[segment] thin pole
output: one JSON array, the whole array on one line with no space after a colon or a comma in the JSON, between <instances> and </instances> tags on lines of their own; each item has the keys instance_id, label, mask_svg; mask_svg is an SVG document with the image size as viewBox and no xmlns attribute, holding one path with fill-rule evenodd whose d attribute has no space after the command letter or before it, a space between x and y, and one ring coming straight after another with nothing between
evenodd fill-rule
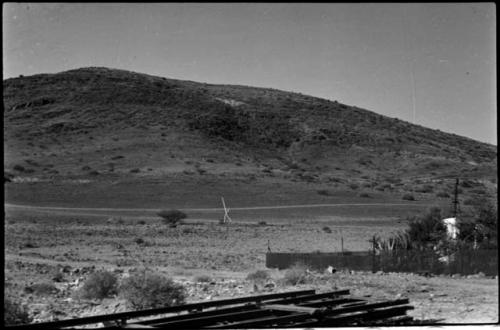
<instances>
[{"instance_id":1,"label":"thin pole","mask_svg":"<svg viewBox=\"0 0 500 330\"><path fill-rule=\"evenodd\" d=\"M343 237L342 233L342 229L340 229L341 239L341 251L343 254L344 250Z\"/></svg>"},{"instance_id":2,"label":"thin pole","mask_svg":"<svg viewBox=\"0 0 500 330\"><path fill-rule=\"evenodd\" d=\"M456 178L455 189L454 193L453 208L453 217L456 218L458 213L458 202L459 204L458 197L458 190L459 180L460 179Z\"/></svg>"}]
</instances>

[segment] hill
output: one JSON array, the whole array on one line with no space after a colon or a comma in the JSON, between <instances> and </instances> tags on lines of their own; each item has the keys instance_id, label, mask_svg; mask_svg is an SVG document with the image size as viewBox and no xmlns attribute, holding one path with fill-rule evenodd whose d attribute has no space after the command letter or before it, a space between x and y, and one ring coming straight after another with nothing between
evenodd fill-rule
<instances>
[{"instance_id":1,"label":"hill","mask_svg":"<svg viewBox=\"0 0 500 330\"><path fill-rule=\"evenodd\" d=\"M427 194L432 199L439 190L449 191L450 183L444 179L458 177L469 179L468 188L490 191L496 190L496 147L464 137L427 128L334 101L273 89L226 85L216 85L170 79L120 70L90 67L53 74L42 74L4 80L4 155L5 177L18 184L9 190L8 197L15 201L29 200L33 202L42 197L27 198L28 191L47 188L54 194L53 203L65 199L60 196L73 189L66 182L146 182L179 182L177 188L191 186L194 193L204 179L221 194L234 179L251 191L262 185L262 191L267 192L274 187L288 187L282 194L302 189L310 191L324 190L318 198L346 191L357 197L362 189L375 196L407 192ZM65 188L56 192L45 183L59 182ZM38 185L25 185L29 181Z\"/></svg>"}]
</instances>

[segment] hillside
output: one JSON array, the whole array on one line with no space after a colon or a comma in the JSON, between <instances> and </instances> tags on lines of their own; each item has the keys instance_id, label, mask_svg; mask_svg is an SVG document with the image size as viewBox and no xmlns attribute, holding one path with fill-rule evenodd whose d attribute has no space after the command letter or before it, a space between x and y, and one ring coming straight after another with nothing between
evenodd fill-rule
<instances>
[{"instance_id":1,"label":"hillside","mask_svg":"<svg viewBox=\"0 0 500 330\"><path fill-rule=\"evenodd\" d=\"M244 86L216 85L170 79L120 70L91 67L54 74L43 74L4 80L4 164L6 177L18 185L8 191L13 200L20 201L26 197L26 191L36 191L43 183L81 180L95 182L108 178L115 182L129 182L174 178L186 186L195 186L202 180L230 185L230 180L237 179L250 190L261 184L268 188L275 186L288 187L286 191L294 191L303 186L310 190L331 189L318 195L334 195L333 191L347 191L357 196L362 189L366 189L374 196L405 192L422 193L432 200L438 190L449 191L449 182L443 179L458 177L469 179L469 188L496 191L497 147L470 139L423 127L342 103L279 90ZM28 180L39 184L22 188ZM443 185L428 188L429 183Z\"/></svg>"}]
</instances>

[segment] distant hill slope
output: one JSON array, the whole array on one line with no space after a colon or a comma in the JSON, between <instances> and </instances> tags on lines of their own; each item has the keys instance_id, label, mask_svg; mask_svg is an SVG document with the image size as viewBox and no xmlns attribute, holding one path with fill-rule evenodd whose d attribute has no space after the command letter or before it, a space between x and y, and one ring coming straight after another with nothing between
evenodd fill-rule
<instances>
[{"instance_id":1,"label":"distant hill slope","mask_svg":"<svg viewBox=\"0 0 500 330\"><path fill-rule=\"evenodd\" d=\"M4 129L6 170L13 171L16 164L30 169L24 175L72 175L92 172L143 173L160 176L172 172L186 173L186 166L194 165L193 171L201 172L200 161L213 173L237 171L282 174L289 179L317 181L330 174L330 178L391 176L406 177L437 177L441 176L496 177L497 147L467 138L427 128L334 101L273 89L226 85L215 85L170 79L114 69L90 67L53 74L42 74L4 80Z\"/></svg>"}]
</instances>

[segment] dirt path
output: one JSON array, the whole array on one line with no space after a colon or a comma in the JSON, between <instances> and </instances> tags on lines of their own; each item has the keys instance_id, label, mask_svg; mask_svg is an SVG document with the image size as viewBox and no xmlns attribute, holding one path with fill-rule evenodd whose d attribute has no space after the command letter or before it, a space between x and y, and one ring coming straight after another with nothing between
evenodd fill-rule
<instances>
[{"instance_id":1,"label":"dirt path","mask_svg":"<svg viewBox=\"0 0 500 330\"><path fill-rule=\"evenodd\" d=\"M352 206L356 207L369 206L413 206L416 204L404 203L339 203L337 204L308 204L288 205L266 206L240 207L232 207L228 209L233 210L243 211L248 210L260 210L283 209L306 208L331 207L339 207ZM51 210L56 211L60 210L65 211L93 211L116 212L157 212L159 209L145 208L90 208L68 207L38 206L5 203L6 208L24 209L47 210ZM223 208L181 208L180 211L203 212L220 212L224 210Z\"/></svg>"}]
</instances>

